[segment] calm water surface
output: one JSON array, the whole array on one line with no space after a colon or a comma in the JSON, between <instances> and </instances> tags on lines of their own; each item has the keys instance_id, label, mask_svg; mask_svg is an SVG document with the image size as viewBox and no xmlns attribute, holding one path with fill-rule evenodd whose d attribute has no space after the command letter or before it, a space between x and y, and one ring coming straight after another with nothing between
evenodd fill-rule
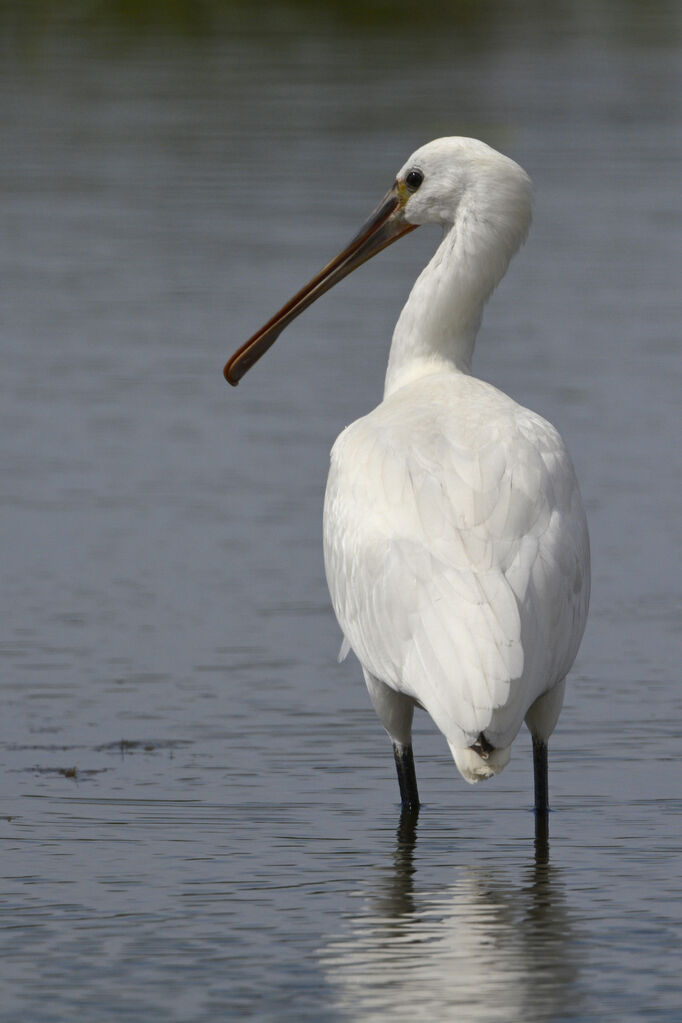
<instances>
[{"instance_id":1,"label":"calm water surface","mask_svg":"<svg viewBox=\"0 0 682 1023\"><path fill-rule=\"evenodd\" d=\"M482 34L363 32L283 18L192 42L63 31L13 45L0 72L2 345L2 631L0 1020L7 1021L221 1020L680 1020L681 912L679 535L680 251L680 9L586 4L556 24L496 23ZM533 859L529 738L521 735L508 770L492 784L471 789L458 777L444 741L422 715L414 739L424 807L418 822L400 821L390 748L372 712L355 662L335 663L339 635L328 605L321 553L321 507L329 447L342 427L378 401L392 326L412 280L438 239L424 228L355 275L306 314L234 393L220 376L223 360L353 234L413 147L440 134L476 134L518 158L537 182L536 218L531 237L488 309L477 352L477 371L558 424L572 451L588 508L594 551L594 608L552 748L552 832L549 864Z\"/></svg>"}]
</instances>

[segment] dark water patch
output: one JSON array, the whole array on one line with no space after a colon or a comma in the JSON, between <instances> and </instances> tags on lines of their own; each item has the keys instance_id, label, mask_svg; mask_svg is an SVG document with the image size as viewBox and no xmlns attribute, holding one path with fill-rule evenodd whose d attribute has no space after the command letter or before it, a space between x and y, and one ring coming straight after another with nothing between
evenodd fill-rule
<instances>
[{"instance_id":1,"label":"dark water patch","mask_svg":"<svg viewBox=\"0 0 682 1023\"><path fill-rule=\"evenodd\" d=\"M76 765L69 767L49 767L36 765L33 767L21 768L20 771L34 773L40 775L59 775L67 779L79 782L89 780L109 769L105 768L93 769L80 769Z\"/></svg>"},{"instance_id":2,"label":"dark water patch","mask_svg":"<svg viewBox=\"0 0 682 1023\"><path fill-rule=\"evenodd\" d=\"M191 740L130 740L122 739L117 741L106 743L95 748L97 752L117 753L123 756L140 752L149 753L160 751L180 749L191 744Z\"/></svg>"}]
</instances>

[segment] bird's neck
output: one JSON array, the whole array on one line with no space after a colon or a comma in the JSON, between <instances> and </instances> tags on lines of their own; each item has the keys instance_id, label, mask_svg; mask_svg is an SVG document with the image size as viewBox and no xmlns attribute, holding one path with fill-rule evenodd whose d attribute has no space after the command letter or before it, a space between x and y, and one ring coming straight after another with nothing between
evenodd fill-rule
<instances>
[{"instance_id":1,"label":"bird's neck","mask_svg":"<svg viewBox=\"0 0 682 1023\"><path fill-rule=\"evenodd\" d=\"M417 280L396 324L391 347L385 383L384 398L417 377L433 372L453 370L467 374L471 372L471 362L484 304L506 269L510 256L501 253L486 224L478 222L473 217L459 216L454 224L448 227L436 252Z\"/></svg>"}]
</instances>

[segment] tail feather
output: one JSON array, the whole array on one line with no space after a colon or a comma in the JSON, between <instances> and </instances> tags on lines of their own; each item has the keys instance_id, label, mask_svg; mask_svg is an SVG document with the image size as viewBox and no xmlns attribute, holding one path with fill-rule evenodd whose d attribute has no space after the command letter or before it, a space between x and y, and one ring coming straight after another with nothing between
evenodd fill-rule
<instances>
[{"instance_id":1,"label":"tail feather","mask_svg":"<svg viewBox=\"0 0 682 1023\"><path fill-rule=\"evenodd\" d=\"M478 751L479 746L477 742L477 748L470 747L462 748L449 744L456 765L461 775L468 783L473 784L490 778L500 773L509 762L511 754L511 746L501 748Z\"/></svg>"}]
</instances>

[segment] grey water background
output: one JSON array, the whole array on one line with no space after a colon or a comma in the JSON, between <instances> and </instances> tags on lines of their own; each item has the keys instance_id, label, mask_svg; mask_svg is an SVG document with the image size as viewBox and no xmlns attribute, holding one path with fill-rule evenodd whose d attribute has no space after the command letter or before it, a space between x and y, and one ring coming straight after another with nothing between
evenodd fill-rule
<instances>
[{"instance_id":1,"label":"grey water background","mask_svg":"<svg viewBox=\"0 0 682 1023\"><path fill-rule=\"evenodd\" d=\"M150 23L35 18L3 21L0 109L2 692L0 739L0 1020L7 1021L220 1020L680 1020L681 915L679 445L682 20L678 4L486 5L480 18L465 4L430 20L411 8L366 22L355 8L271 7L223 12L217 26ZM321 553L321 509L329 447L342 427L378 402L393 322L437 235L423 228L383 254L308 310L234 392L220 375L224 359L355 233L413 147L445 133L479 136L521 161L537 183L535 221L529 240L487 310L476 353L475 371L558 424L573 453L588 510L595 563L591 619L551 748L552 839L548 866L533 859L530 742L522 733L507 771L492 783L471 788L459 778L444 741L422 714L416 722L415 751L424 807L417 823L400 825L391 749L373 714L354 659L335 663L340 638L328 604Z\"/></svg>"}]
</instances>

